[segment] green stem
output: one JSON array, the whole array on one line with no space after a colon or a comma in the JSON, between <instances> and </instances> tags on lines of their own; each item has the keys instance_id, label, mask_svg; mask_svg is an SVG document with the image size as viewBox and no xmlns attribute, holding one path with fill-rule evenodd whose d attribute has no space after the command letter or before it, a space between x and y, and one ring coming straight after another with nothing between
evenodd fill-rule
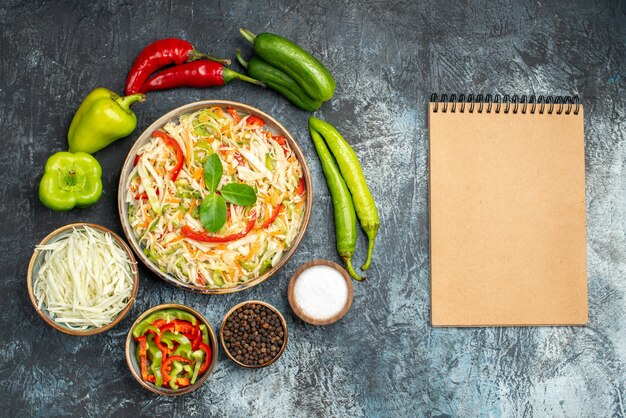
<instances>
[{"instance_id":1,"label":"green stem","mask_svg":"<svg viewBox=\"0 0 626 418\"><path fill-rule=\"evenodd\" d=\"M252 32L249 30L244 28L240 28L240 32L243 37L251 43L253 44L256 37L256 35Z\"/></svg>"},{"instance_id":2,"label":"green stem","mask_svg":"<svg viewBox=\"0 0 626 418\"><path fill-rule=\"evenodd\" d=\"M236 52L236 57L238 61L243 67L247 69L248 67L248 63L241 55L240 49L237 49Z\"/></svg>"},{"instance_id":3,"label":"green stem","mask_svg":"<svg viewBox=\"0 0 626 418\"><path fill-rule=\"evenodd\" d=\"M376 232L375 230L368 230L367 229L366 234L368 237L368 244L367 257L366 261L361 268L363 270L367 270L370 266L372 258L374 247L375 242Z\"/></svg>"},{"instance_id":4,"label":"green stem","mask_svg":"<svg viewBox=\"0 0 626 418\"><path fill-rule=\"evenodd\" d=\"M228 65L232 64L230 59L225 59L206 54L203 53L196 50L193 50L189 52L188 57L188 61L193 61L201 59L207 59L213 61L218 62L224 65Z\"/></svg>"},{"instance_id":5,"label":"green stem","mask_svg":"<svg viewBox=\"0 0 626 418\"><path fill-rule=\"evenodd\" d=\"M352 278L360 282L361 281L365 280L367 278L364 276L359 276L354 269L352 265L351 256L345 256L341 258L343 259L343 260L346 264L348 272Z\"/></svg>"},{"instance_id":6,"label":"green stem","mask_svg":"<svg viewBox=\"0 0 626 418\"><path fill-rule=\"evenodd\" d=\"M234 79L238 79L244 81L264 87L266 87L264 83L260 81L237 72L224 66L223 71L224 84Z\"/></svg>"},{"instance_id":7,"label":"green stem","mask_svg":"<svg viewBox=\"0 0 626 418\"><path fill-rule=\"evenodd\" d=\"M116 95L113 99L122 109L128 113L131 113L130 107L133 103L138 102L143 102L147 96L141 93L135 94L121 97Z\"/></svg>"}]
</instances>

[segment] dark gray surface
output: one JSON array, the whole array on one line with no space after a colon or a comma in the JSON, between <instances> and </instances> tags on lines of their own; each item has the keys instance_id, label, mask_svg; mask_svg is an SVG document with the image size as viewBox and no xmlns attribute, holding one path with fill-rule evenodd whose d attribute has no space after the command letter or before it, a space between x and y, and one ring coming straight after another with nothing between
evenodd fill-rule
<instances>
[{"instance_id":1,"label":"dark gray surface","mask_svg":"<svg viewBox=\"0 0 626 418\"><path fill-rule=\"evenodd\" d=\"M626 397L626 147L625 143L626 5L618 2L426 2L333 2L321 0L314 2L162 2L33 2L3 1L0 7L0 122L3 150L0 156L0 214L3 313L0 331L3 346L0 352L0 415L98 415L337 416L503 415L508 416L624 416ZM24 279L32 249L52 229L77 220L94 222L122 232L116 210L117 181L124 157L138 133L166 111L189 102L209 98L229 99L255 105L283 122L299 141L313 172L315 201L310 227L297 253L276 277L251 290L229 296L199 296L165 284L141 267L138 300L126 319L104 335L82 338L63 335L41 321L28 301ZM579 94L585 103L590 325L582 328L433 329L429 325L429 300L426 101L431 92ZM280 33L304 46L326 63L337 79L337 94L315 114L335 124L356 149L379 207L382 223L375 260L367 282L356 285L353 308L341 322L323 329L305 325L290 312L286 299L287 281L299 264L314 258L336 259L330 199L306 127L307 115L273 93L235 81L226 87L203 90L184 89L152 94L146 103L134 107L140 121L136 133L96 154L103 167L105 192L99 204L87 209L55 214L38 203L36 188L48 155L65 148L67 127L82 98L97 85L122 91L127 71L141 49L156 38L181 36L207 52L230 56L245 43L236 30L241 26ZM196 393L176 399L157 397L138 386L125 365L123 343L130 324L143 310L162 302L182 302L202 311L215 328L231 305L253 297L275 304L286 316L291 334L285 355L268 369L252 371L236 367L222 355L209 381ZM356 260L363 259L364 240L361 235Z\"/></svg>"}]
</instances>

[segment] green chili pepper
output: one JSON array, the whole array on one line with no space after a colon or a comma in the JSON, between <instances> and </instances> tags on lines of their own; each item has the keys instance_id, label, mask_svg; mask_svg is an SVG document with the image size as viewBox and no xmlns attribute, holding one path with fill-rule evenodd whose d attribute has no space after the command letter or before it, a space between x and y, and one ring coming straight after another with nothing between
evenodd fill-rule
<instances>
[{"instance_id":1,"label":"green chili pepper","mask_svg":"<svg viewBox=\"0 0 626 418\"><path fill-rule=\"evenodd\" d=\"M101 167L97 160L89 154L81 152L74 153L66 152L59 152L52 155L47 161L42 179L39 185L39 198L45 206L56 211L66 211L76 207L86 207L92 205L98 201L102 194Z\"/></svg>"},{"instance_id":2,"label":"green chili pepper","mask_svg":"<svg viewBox=\"0 0 626 418\"><path fill-rule=\"evenodd\" d=\"M286 98L292 103L303 110L311 112L321 107L322 101L313 99L298 84L294 79L284 72L267 63L258 57L252 57L247 63L242 57L238 49L236 55L241 65L247 69L248 75L261 81L268 87L274 90Z\"/></svg>"},{"instance_id":3,"label":"green chili pepper","mask_svg":"<svg viewBox=\"0 0 626 418\"><path fill-rule=\"evenodd\" d=\"M333 97L335 89L335 82L329 70L314 57L295 43L272 33L262 33L257 35L246 29L239 29L242 36L253 44L254 49L257 55L270 65L281 70L291 77L313 100L326 101Z\"/></svg>"},{"instance_id":4,"label":"green chili pepper","mask_svg":"<svg viewBox=\"0 0 626 418\"><path fill-rule=\"evenodd\" d=\"M369 267L371 262L374 246L375 238L380 225L379 215L373 198L365 180L362 170L355 152L337 130L330 124L321 120L311 116L309 120L310 129L319 133L323 138L335 159L342 176L352 196L354 206L362 228L368 237L368 249L366 262L361 268L366 271Z\"/></svg>"},{"instance_id":5,"label":"green chili pepper","mask_svg":"<svg viewBox=\"0 0 626 418\"><path fill-rule=\"evenodd\" d=\"M347 266L348 271L355 280L361 281L365 277L360 277L355 271L352 265L352 257L356 248L357 231L356 224L356 213L350 193L334 161L332 156L319 133L309 127L311 136L319 158L333 202L337 250L339 254Z\"/></svg>"},{"instance_id":6,"label":"green chili pepper","mask_svg":"<svg viewBox=\"0 0 626 418\"><path fill-rule=\"evenodd\" d=\"M123 97L105 88L96 88L87 96L79 107L70 125L68 133L68 144L71 152L81 151L91 154L100 150L118 139L128 136L135 129L137 122L136 116L130 108L131 104L146 99L144 94L135 94Z\"/></svg>"}]
</instances>

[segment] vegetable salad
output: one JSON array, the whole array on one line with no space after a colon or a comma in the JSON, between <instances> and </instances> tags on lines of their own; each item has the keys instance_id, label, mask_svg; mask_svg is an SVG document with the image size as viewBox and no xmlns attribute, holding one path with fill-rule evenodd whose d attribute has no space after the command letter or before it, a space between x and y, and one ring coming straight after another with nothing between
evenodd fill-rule
<instances>
[{"instance_id":1,"label":"vegetable salad","mask_svg":"<svg viewBox=\"0 0 626 418\"><path fill-rule=\"evenodd\" d=\"M256 116L242 115L232 108L212 107L184 115L155 132L149 142L139 149L127 188L126 201L129 205L129 218L131 226L145 254L162 270L184 283L214 288L235 286L260 276L278 263L299 232L305 208L306 197L302 167L284 137L276 135L266 128L264 121ZM201 217L203 202L210 192L205 183L205 162L216 153L224 169L216 193L220 193L220 188L230 183L244 183L256 191L256 202L251 206L241 206L231 203L227 203L226 222L217 232L208 232L204 227Z\"/></svg>"}]
</instances>

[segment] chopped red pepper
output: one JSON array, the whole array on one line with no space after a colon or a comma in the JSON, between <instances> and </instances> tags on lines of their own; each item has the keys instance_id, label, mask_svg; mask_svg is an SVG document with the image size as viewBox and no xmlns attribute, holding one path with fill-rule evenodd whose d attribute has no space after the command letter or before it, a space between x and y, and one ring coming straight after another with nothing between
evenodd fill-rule
<instances>
[{"instance_id":1,"label":"chopped red pepper","mask_svg":"<svg viewBox=\"0 0 626 418\"><path fill-rule=\"evenodd\" d=\"M283 208L283 204L278 204L273 210L272 214L262 226L262 228L266 228L271 225L272 225L275 220L280 212L281 212Z\"/></svg>"},{"instance_id":2,"label":"chopped red pepper","mask_svg":"<svg viewBox=\"0 0 626 418\"><path fill-rule=\"evenodd\" d=\"M289 151L289 150L287 147L287 142L284 136L276 136L272 137L282 148L285 156L288 155Z\"/></svg>"},{"instance_id":3,"label":"chopped red pepper","mask_svg":"<svg viewBox=\"0 0 626 418\"><path fill-rule=\"evenodd\" d=\"M300 177L302 178L299 178L298 185L295 191L296 193L296 194L300 195L304 194L305 188L304 178Z\"/></svg>"},{"instance_id":4,"label":"chopped red pepper","mask_svg":"<svg viewBox=\"0 0 626 418\"><path fill-rule=\"evenodd\" d=\"M171 356L166 358L163 362L161 367L162 375L163 380L164 384L168 384L171 379L169 372L171 369L171 363L174 361L178 361L187 363L191 365L191 360L181 356Z\"/></svg>"},{"instance_id":5,"label":"chopped red pepper","mask_svg":"<svg viewBox=\"0 0 626 418\"><path fill-rule=\"evenodd\" d=\"M148 375L146 379L145 380L149 382L154 383L156 382L156 380L155 376L151 375Z\"/></svg>"},{"instance_id":6,"label":"chopped red pepper","mask_svg":"<svg viewBox=\"0 0 626 418\"><path fill-rule=\"evenodd\" d=\"M246 119L246 123L249 125L257 125L261 127L265 125L265 121L257 116L251 115Z\"/></svg>"},{"instance_id":7,"label":"chopped red pepper","mask_svg":"<svg viewBox=\"0 0 626 418\"><path fill-rule=\"evenodd\" d=\"M203 277L199 272L197 275L197 280L201 286L205 286L205 282Z\"/></svg>"},{"instance_id":8,"label":"chopped red pepper","mask_svg":"<svg viewBox=\"0 0 626 418\"><path fill-rule=\"evenodd\" d=\"M225 236L218 236L210 235L205 232L197 232L187 225L183 226L181 230L182 234L187 237L194 240L203 242L224 243L234 241L240 239L244 237L252 230L256 223L256 214L253 213L252 218L248 222L245 231L238 233Z\"/></svg>"},{"instance_id":9,"label":"chopped red pepper","mask_svg":"<svg viewBox=\"0 0 626 418\"><path fill-rule=\"evenodd\" d=\"M135 199L138 200L148 200L149 198L146 192L142 192L135 195ZM159 190L156 190L155 192L158 197L159 194Z\"/></svg>"},{"instance_id":10,"label":"chopped red pepper","mask_svg":"<svg viewBox=\"0 0 626 418\"><path fill-rule=\"evenodd\" d=\"M182 149L176 140L169 135L164 132L160 131L154 131L152 134L153 137L158 137L164 140L164 142L175 150L177 163L176 165L170 172L173 181L177 181L176 180L183 166L184 162L184 155Z\"/></svg>"},{"instance_id":11,"label":"chopped red pepper","mask_svg":"<svg viewBox=\"0 0 626 418\"><path fill-rule=\"evenodd\" d=\"M147 362L147 348L146 335L136 338L140 345L139 355L140 357L141 373L143 381L148 379Z\"/></svg>"},{"instance_id":12,"label":"chopped red pepper","mask_svg":"<svg viewBox=\"0 0 626 418\"><path fill-rule=\"evenodd\" d=\"M225 110L236 120L234 121L238 122L242 119L241 118L236 110L230 107L229 107Z\"/></svg>"},{"instance_id":13,"label":"chopped red pepper","mask_svg":"<svg viewBox=\"0 0 626 418\"><path fill-rule=\"evenodd\" d=\"M179 387L183 387L188 386L190 385L190 381L189 378L177 378L177 383Z\"/></svg>"},{"instance_id":14,"label":"chopped red pepper","mask_svg":"<svg viewBox=\"0 0 626 418\"><path fill-rule=\"evenodd\" d=\"M136 166L137 165L142 154L137 154L133 162L133 166Z\"/></svg>"},{"instance_id":15,"label":"chopped red pepper","mask_svg":"<svg viewBox=\"0 0 626 418\"><path fill-rule=\"evenodd\" d=\"M174 319L172 322L174 325L174 332L184 334L193 332L196 330L196 326L192 325L189 321L183 320Z\"/></svg>"},{"instance_id":16,"label":"chopped red pepper","mask_svg":"<svg viewBox=\"0 0 626 418\"><path fill-rule=\"evenodd\" d=\"M202 342L202 343L199 344L199 348L205 352L205 355L204 360L199 370L199 374L202 374L207 370L210 363L211 356L212 352L210 347L206 344Z\"/></svg>"}]
</instances>

